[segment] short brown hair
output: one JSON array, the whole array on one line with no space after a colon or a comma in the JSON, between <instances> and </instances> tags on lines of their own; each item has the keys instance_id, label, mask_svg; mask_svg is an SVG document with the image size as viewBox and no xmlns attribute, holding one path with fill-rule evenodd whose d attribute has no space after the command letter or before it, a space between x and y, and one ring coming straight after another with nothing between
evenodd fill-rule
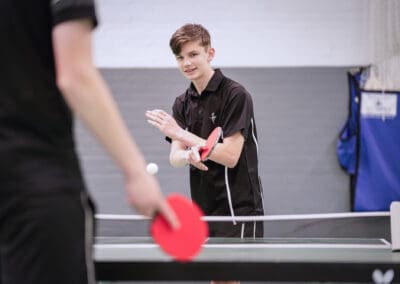
<instances>
[{"instance_id":1,"label":"short brown hair","mask_svg":"<svg viewBox=\"0 0 400 284\"><path fill-rule=\"evenodd\" d=\"M201 45L202 46L207 47L211 45L211 39L208 30L199 24L186 24L175 31L170 40L170 47L173 53L177 56L181 51L182 45L186 43L191 41L195 41L199 40Z\"/></svg>"}]
</instances>

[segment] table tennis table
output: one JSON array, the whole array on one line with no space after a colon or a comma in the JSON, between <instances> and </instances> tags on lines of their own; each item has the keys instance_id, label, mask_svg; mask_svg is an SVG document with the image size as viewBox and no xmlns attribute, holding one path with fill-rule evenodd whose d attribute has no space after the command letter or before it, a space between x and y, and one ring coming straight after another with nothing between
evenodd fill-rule
<instances>
[{"instance_id":1,"label":"table tennis table","mask_svg":"<svg viewBox=\"0 0 400 284\"><path fill-rule=\"evenodd\" d=\"M172 261L170 257L163 253L150 237L96 237L94 247L94 256L98 281L189 281L226 280L289 282L294 281L309 282L313 281L324 282L372 282L381 283L400 282L400 252L393 252L390 243L383 239L337 238L265 238L259 239L209 238L198 255L192 262L182 263Z\"/></svg>"}]
</instances>

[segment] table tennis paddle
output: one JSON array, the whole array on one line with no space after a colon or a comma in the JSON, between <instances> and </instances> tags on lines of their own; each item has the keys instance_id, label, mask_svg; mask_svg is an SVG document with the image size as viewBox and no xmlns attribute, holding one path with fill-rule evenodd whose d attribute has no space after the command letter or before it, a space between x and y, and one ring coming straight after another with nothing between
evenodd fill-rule
<instances>
[{"instance_id":1,"label":"table tennis paddle","mask_svg":"<svg viewBox=\"0 0 400 284\"><path fill-rule=\"evenodd\" d=\"M197 204L179 194L172 194L167 197L167 201L175 213L180 223L179 229L173 230L169 225L164 217L160 213L155 217L150 227L151 234L156 243L168 254L178 261L183 262L191 261L200 251L203 244L208 236L208 224L201 219L204 214Z\"/></svg>"},{"instance_id":2,"label":"table tennis paddle","mask_svg":"<svg viewBox=\"0 0 400 284\"><path fill-rule=\"evenodd\" d=\"M199 150L201 161L204 161L208 159L218 142L222 134L222 128L220 127L216 127L207 138L205 146L200 147Z\"/></svg>"}]
</instances>

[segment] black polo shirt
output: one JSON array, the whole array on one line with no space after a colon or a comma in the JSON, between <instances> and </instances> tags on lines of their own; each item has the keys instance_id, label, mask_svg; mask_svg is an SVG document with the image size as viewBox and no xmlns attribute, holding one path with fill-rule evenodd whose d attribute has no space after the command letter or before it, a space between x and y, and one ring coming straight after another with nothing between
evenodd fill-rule
<instances>
[{"instance_id":1,"label":"black polo shirt","mask_svg":"<svg viewBox=\"0 0 400 284\"><path fill-rule=\"evenodd\" d=\"M70 112L56 84L55 68L52 45L52 30L55 25L62 22L82 18L89 18L96 26L96 18L93 0L2 0L0 11L0 37L2 41L0 49L0 194L10 191L24 190L38 192L47 192L59 187L69 188L74 187L78 188L82 186L82 182L73 137L73 120Z\"/></svg>"},{"instance_id":2,"label":"black polo shirt","mask_svg":"<svg viewBox=\"0 0 400 284\"><path fill-rule=\"evenodd\" d=\"M254 118L252 98L242 85L224 76L220 70L216 69L214 75L200 96L192 83L182 96L177 97L173 106L173 116L181 127L203 138L207 138L213 129L218 126L222 127L224 138L228 137L239 131L245 138L244 146L237 165L231 169L209 160L205 162L209 170L202 171L190 166L190 183L192 199L197 202L206 215L231 215L233 210L235 215L263 215L261 185L259 181L257 147L257 133Z\"/></svg>"}]
</instances>

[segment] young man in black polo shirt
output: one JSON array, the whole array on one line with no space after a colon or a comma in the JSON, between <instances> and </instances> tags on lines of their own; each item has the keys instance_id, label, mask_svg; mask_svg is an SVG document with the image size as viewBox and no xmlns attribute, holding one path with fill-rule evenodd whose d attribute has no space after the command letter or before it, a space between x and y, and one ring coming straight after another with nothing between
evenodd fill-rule
<instances>
[{"instance_id":1,"label":"young man in black polo shirt","mask_svg":"<svg viewBox=\"0 0 400 284\"><path fill-rule=\"evenodd\" d=\"M160 210L175 227L177 223L172 212L161 195L157 181L145 171L145 162L124 124L107 87L93 64L91 56L91 32L96 23L93 0L72 0L34 1L2 0L0 7L0 37L3 39L0 48L0 283L9 284L35 283L40 284L78 284L95 283L91 251L93 232L92 223L93 213L80 170L74 143L71 110L78 115L106 148L123 172L128 200L140 213L150 216Z\"/></svg>"},{"instance_id":2,"label":"young man in black polo shirt","mask_svg":"<svg viewBox=\"0 0 400 284\"><path fill-rule=\"evenodd\" d=\"M170 163L177 168L190 164L190 178L191 196L200 206L206 215L223 216L232 216L232 222L224 223L210 222L210 236L221 237L263 237L263 222L253 222L239 223L234 221L234 216L244 216L263 215L262 192L258 171L257 140L257 135L251 96L240 84L224 76L219 69L214 70L211 66L215 51L211 46L210 36L208 32L203 26L196 24L186 24L174 33L170 41L170 46L176 58L179 68L183 75L191 81L189 88L181 95L177 97L173 106L173 118L163 110L153 110L146 113L149 122L163 132L171 141ZM217 125L223 128L223 138L212 153L209 159L204 163L199 160L198 146L203 144L210 133Z\"/></svg>"}]
</instances>

